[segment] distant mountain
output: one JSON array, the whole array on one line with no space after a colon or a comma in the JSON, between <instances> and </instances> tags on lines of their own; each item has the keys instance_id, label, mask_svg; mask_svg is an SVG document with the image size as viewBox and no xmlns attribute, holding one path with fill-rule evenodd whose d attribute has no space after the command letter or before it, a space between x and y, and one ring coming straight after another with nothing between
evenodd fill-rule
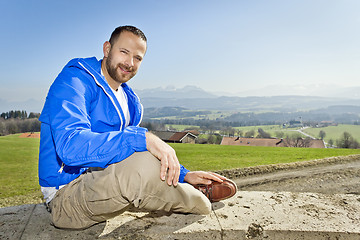
<instances>
[{"instance_id":1,"label":"distant mountain","mask_svg":"<svg viewBox=\"0 0 360 240\"><path fill-rule=\"evenodd\" d=\"M200 88L188 86L179 90L177 89L163 89L161 88L148 90L144 90L138 93L145 108L178 107L180 107L195 110L222 110L245 111L269 111L292 112L302 110L310 110L322 108L328 108L329 106L340 105L349 105L360 106L360 100L358 99L331 97L305 96L288 95L286 96L250 96L246 97L228 96L223 96L217 97L213 94L210 94Z\"/></svg>"},{"instance_id":2,"label":"distant mountain","mask_svg":"<svg viewBox=\"0 0 360 240\"><path fill-rule=\"evenodd\" d=\"M324 95L331 95L329 96L311 96L290 94L296 90L295 86L276 90L271 88L265 89L258 89L258 92L252 90L253 96L244 96L241 95L235 96L223 93L221 97L213 93L210 93L196 86L187 86L182 88L171 87L136 90L135 91L139 96L145 108L179 107L194 110L219 110L242 111L266 111L293 112L307 110L322 109L323 112L332 111L332 112L349 110L349 106L360 106L360 97L356 98L356 94L360 92L360 87L348 88L339 88L337 92L326 87L323 88ZM11 102L0 98L0 113L12 110L25 110L28 112L41 112L44 102L39 100L31 99L20 102ZM309 88L305 88L309 93L314 93L319 91L310 91ZM279 96L265 96L272 93ZM288 95L280 94L285 92L288 91ZM334 108L328 108L331 106L338 106ZM258 94L263 96L255 96ZM344 110L343 106L347 106Z\"/></svg>"},{"instance_id":3,"label":"distant mountain","mask_svg":"<svg viewBox=\"0 0 360 240\"><path fill-rule=\"evenodd\" d=\"M134 91L138 94L140 98L170 98L181 99L185 98L189 99L198 98L214 98L218 97L214 94L207 92L200 88L195 86L186 86L182 88L177 88L169 86L170 87L162 88L161 87L157 88L140 90L135 89Z\"/></svg>"},{"instance_id":4,"label":"distant mountain","mask_svg":"<svg viewBox=\"0 0 360 240\"><path fill-rule=\"evenodd\" d=\"M336 114L355 114L360 116L360 106L348 105L336 105L334 106L330 106L326 108L317 109L312 111L310 111L310 113L315 112L313 113L317 113Z\"/></svg>"},{"instance_id":5,"label":"distant mountain","mask_svg":"<svg viewBox=\"0 0 360 240\"><path fill-rule=\"evenodd\" d=\"M360 87L346 87L334 85L323 85L313 84L311 85L271 85L255 88L257 89L251 89L233 94L229 94L232 96L246 97L249 96L282 96L286 95L307 96L312 96L337 98L341 98L360 99ZM224 95L224 93L219 93L220 96Z\"/></svg>"}]
</instances>

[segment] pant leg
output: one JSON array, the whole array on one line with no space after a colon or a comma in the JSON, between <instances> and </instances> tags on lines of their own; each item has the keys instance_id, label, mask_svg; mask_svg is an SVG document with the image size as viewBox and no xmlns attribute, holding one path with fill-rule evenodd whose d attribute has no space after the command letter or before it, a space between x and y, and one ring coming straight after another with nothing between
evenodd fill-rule
<instances>
[{"instance_id":1,"label":"pant leg","mask_svg":"<svg viewBox=\"0 0 360 240\"><path fill-rule=\"evenodd\" d=\"M125 211L131 205L137 208L152 211L159 210L188 213L207 214L211 212L211 205L209 201L202 193L186 183L179 183L177 187L172 186L168 186L166 182L160 179L160 161L148 152L139 152L132 155L128 158L118 163L114 164L103 170L87 172L76 179L60 190L51 202L52 216L55 226L63 228L86 228L96 223L101 222L118 215Z\"/></svg>"}]
</instances>

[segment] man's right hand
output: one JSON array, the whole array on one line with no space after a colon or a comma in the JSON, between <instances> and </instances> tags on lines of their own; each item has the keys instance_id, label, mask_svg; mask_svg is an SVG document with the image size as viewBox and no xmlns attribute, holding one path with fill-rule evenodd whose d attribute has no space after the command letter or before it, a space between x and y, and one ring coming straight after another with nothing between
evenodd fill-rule
<instances>
[{"instance_id":1,"label":"man's right hand","mask_svg":"<svg viewBox=\"0 0 360 240\"><path fill-rule=\"evenodd\" d=\"M161 161L160 177L164 182L167 172L167 184L177 186L179 178L180 172L180 165L174 149L155 135L147 131L145 135L146 137L146 142L147 150L157 158Z\"/></svg>"}]
</instances>

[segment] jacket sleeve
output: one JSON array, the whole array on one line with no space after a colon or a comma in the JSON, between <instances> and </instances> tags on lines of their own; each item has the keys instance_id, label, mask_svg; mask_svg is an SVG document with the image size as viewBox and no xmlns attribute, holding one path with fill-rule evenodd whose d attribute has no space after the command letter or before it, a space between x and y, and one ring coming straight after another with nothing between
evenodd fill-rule
<instances>
[{"instance_id":1,"label":"jacket sleeve","mask_svg":"<svg viewBox=\"0 0 360 240\"><path fill-rule=\"evenodd\" d=\"M42 115L42 119L48 122L50 126L54 143L56 148L56 152L65 165L81 167L105 167L110 164L121 161L137 151L146 151L146 144L145 133L147 129L135 126L130 126L121 131L112 131L96 132L92 131L90 119L91 103L95 97L96 91L90 84L95 84L79 69L80 73L77 78L72 75L65 72L61 73L55 81L49 91Z\"/></svg>"},{"instance_id":2,"label":"jacket sleeve","mask_svg":"<svg viewBox=\"0 0 360 240\"><path fill-rule=\"evenodd\" d=\"M184 182L185 175L190 171L184 167L185 166L180 165L180 171L179 182L184 183L185 181Z\"/></svg>"}]
</instances>

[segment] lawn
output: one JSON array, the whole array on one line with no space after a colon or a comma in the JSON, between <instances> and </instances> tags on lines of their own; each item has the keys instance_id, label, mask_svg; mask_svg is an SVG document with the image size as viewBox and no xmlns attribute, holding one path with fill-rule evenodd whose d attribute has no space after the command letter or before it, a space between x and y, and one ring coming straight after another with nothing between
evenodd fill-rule
<instances>
[{"instance_id":1,"label":"lawn","mask_svg":"<svg viewBox=\"0 0 360 240\"><path fill-rule=\"evenodd\" d=\"M193 144L171 144L177 152L177 155L181 163L190 170L218 170L236 168L241 168L251 166L293 162L324 158L334 156L339 156L355 154L360 154L360 149L321 149L299 148L284 148L237 146L203 145ZM19 134L14 135L0 137L0 207L31 203L37 203L42 201L42 196L38 182L38 165L39 139L31 138L19 138Z\"/></svg>"},{"instance_id":2,"label":"lawn","mask_svg":"<svg viewBox=\"0 0 360 240\"><path fill-rule=\"evenodd\" d=\"M179 144L170 144L176 151L180 162L186 167L191 170L218 170L247 167L252 166L285 163L320 159L335 156L343 156L355 154L360 154L360 149L332 149L328 148L324 149L306 148L267 147L237 146L209 145Z\"/></svg>"},{"instance_id":3,"label":"lawn","mask_svg":"<svg viewBox=\"0 0 360 240\"><path fill-rule=\"evenodd\" d=\"M255 136L258 135L258 129L260 128L264 130L265 132L269 133L272 137L276 137L276 133L279 132L284 132L284 136L286 136L286 134L289 134L288 130L293 130L296 128L288 129L284 128L280 125L261 125L259 126L248 126L238 127L234 127L237 131L241 131L243 136L247 133L245 132L253 131L255 132ZM291 132L290 133L291 135Z\"/></svg>"},{"instance_id":4,"label":"lawn","mask_svg":"<svg viewBox=\"0 0 360 240\"><path fill-rule=\"evenodd\" d=\"M315 137L319 137L319 133L322 129L326 134L326 135L324 139L327 143L331 138L335 143L337 139L340 139L345 131L349 133L359 142L360 142L360 125L352 125L340 124L337 126L331 126L319 128L308 128L304 130L303 131Z\"/></svg>"},{"instance_id":5,"label":"lawn","mask_svg":"<svg viewBox=\"0 0 360 240\"><path fill-rule=\"evenodd\" d=\"M33 138L19 138L19 134L13 135L0 137L0 190L0 206L3 206L1 199L12 197L11 201L15 205L17 201L22 202L21 196L27 196L27 198L35 199L39 199L41 196L38 183L38 176L37 172L38 168L39 139Z\"/></svg>"}]
</instances>

